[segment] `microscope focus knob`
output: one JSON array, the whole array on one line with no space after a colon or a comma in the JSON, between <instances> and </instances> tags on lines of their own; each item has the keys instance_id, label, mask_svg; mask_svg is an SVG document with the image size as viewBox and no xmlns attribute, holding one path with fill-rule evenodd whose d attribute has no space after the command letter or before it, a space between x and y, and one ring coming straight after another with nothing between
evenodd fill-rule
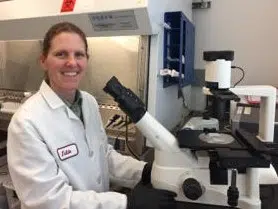
<instances>
[{"instance_id":1,"label":"microscope focus knob","mask_svg":"<svg viewBox=\"0 0 278 209\"><path fill-rule=\"evenodd\" d=\"M200 197L202 196L203 192L201 184L195 179L193 178L189 178L184 181L182 186L184 194L187 198L192 200L196 200Z\"/></svg>"}]
</instances>

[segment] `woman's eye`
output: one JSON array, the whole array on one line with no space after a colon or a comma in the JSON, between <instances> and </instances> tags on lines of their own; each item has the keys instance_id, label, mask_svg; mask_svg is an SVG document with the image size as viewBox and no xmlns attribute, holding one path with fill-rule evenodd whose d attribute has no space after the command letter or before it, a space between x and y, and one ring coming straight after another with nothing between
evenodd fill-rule
<instances>
[{"instance_id":1,"label":"woman's eye","mask_svg":"<svg viewBox=\"0 0 278 209\"><path fill-rule=\"evenodd\" d=\"M55 56L60 57L66 57L67 54L64 52L57 52L55 55Z\"/></svg>"},{"instance_id":2,"label":"woman's eye","mask_svg":"<svg viewBox=\"0 0 278 209\"><path fill-rule=\"evenodd\" d=\"M77 53L74 55L78 58L82 58L85 57L85 54L83 53Z\"/></svg>"}]
</instances>

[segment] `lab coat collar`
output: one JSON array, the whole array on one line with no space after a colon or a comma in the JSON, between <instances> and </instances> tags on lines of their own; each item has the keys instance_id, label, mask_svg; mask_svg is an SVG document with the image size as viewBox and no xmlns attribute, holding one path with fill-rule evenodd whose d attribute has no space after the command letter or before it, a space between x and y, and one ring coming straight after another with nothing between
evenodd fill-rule
<instances>
[{"instance_id":1,"label":"lab coat collar","mask_svg":"<svg viewBox=\"0 0 278 209\"><path fill-rule=\"evenodd\" d=\"M66 105L59 97L50 87L46 82L45 80L41 83L40 90L39 90L42 95L46 101L52 109L56 109L63 106L67 106Z\"/></svg>"},{"instance_id":2,"label":"lab coat collar","mask_svg":"<svg viewBox=\"0 0 278 209\"><path fill-rule=\"evenodd\" d=\"M62 100L50 87L46 82L45 80L41 83L40 90L39 90L42 95L48 104L52 109L56 109L61 107L65 107L68 117L72 119L79 120L79 119L73 111L68 107L67 106Z\"/></svg>"}]
</instances>

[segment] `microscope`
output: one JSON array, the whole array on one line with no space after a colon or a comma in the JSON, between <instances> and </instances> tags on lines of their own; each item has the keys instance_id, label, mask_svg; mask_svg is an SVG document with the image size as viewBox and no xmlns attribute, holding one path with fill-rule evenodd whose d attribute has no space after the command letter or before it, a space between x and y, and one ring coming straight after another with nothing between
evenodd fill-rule
<instances>
[{"instance_id":1,"label":"microscope","mask_svg":"<svg viewBox=\"0 0 278 209\"><path fill-rule=\"evenodd\" d=\"M206 97L206 107L201 116L193 117L188 120L183 128L197 130L210 129L223 130L225 126L229 123L229 111L230 101L235 101L237 102L241 99L231 91L229 90L231 87L231 63L234 58L234 51L205 51L203 54L203 58L206 62L205 67L205 85L203 88L203 92Z\"/></svg>"},{"instance_id":2,"label":"microscope","mask_svg":"<svg viewBox=\"0 0 278 209\"><path fill-rule=\"evenodd\" d=\"M264 101L262 114L263 126L260 130L263 132L260 137L252 133L249 133L244 130L237 130L236 134L211 132L200 130L181 130L176 137L165 128L145 109L145 105L132 91L121 84L116 77L112 77L104 87L104 91L112 96L119 106L131 119L134 124L151 143L155 149L154 161L152 169L151 180L153 187L173 191L177 194L176 200L180 208L193 209L197 208L202 209L231 208L254 209L261 209L260 188L260 183L278 184L278 179L274 169L271 165L271 156L277 153L269 147L271 143L265 143L265 138L268 142L272 142L271 133L265 133L270 130L263 124L269 122L274 124L274 118L268 116L272 109L274 97L276 99L276 92L274 93L271 88L265 87L264 93L255 88L248 92L264 94ZM240 90L232 90L233 94L243 93L246 89ZM208 91L207 93L212 94L212 92Z\"/></svg>"},{"instance_id":3,"label":"microscope","mask_svg":"<svg viewBox=\"0 0 278 209\"><path fill-rule=\"evenodd\" d=\"M203 88L203 92L207 98L207 112L211 117L216 118L219 122L219 129L222 130L229 121L229 117L230 101L239 102L240 98L230 90L231 86L231 76L232 62L234 59L234 51L205 51L203 54L203 58L205 62L205 87Z\"/></svg>"}]
</instances>

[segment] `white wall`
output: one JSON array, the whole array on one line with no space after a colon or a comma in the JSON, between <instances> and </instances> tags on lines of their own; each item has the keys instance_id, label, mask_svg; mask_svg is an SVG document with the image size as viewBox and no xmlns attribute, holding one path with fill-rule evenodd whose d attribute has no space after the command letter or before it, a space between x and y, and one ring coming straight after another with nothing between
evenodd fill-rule
<instances>
[{"instance_id":1,"label":"white wall","mask_svg":"<svg viewBox=\"0 0 278 209\"><path fill-rule=\"evenodd\" d=\"M195 68L200 69L204 69L204 63L202 59L203 50L225 50L229 49L235 51L235 56L234 65L242 66L246 71L246 78L242 84L269 84L278 87L278 10L278 0L212 0L212 8L205 10L193 10L193 19L196 26L196 41ZM233 82L239 78L240 72L233 74Z\"/></svg>"},{"instance_id":2,"label":"white wall","mask_svg":"<svg viewBox=\"0 0 278 209\"><path fill-rule=\"evenodd\" d=\"M149 84L148 107L148 111L162 123L166 128L170 129L177 125L180 121L182 117L187 111L183 107L182 102L182 98L178 99L178 90L177 85L165 88L163 88L163 79L158 75L159 71L163 66L163 28L161 28L160 34L151 36L151 51L149 75ZM179 11L183 10L184 14L190 19L192 19L191 0L161 0L161 5L165 4L162 2L168 2L163 10L168 11ZM186 98L190 99L190 94L191 90L190 86L183 89L186 96ZM163 21L162 16L161 18L161 24Z\"/></svg>"}]
</instances>

